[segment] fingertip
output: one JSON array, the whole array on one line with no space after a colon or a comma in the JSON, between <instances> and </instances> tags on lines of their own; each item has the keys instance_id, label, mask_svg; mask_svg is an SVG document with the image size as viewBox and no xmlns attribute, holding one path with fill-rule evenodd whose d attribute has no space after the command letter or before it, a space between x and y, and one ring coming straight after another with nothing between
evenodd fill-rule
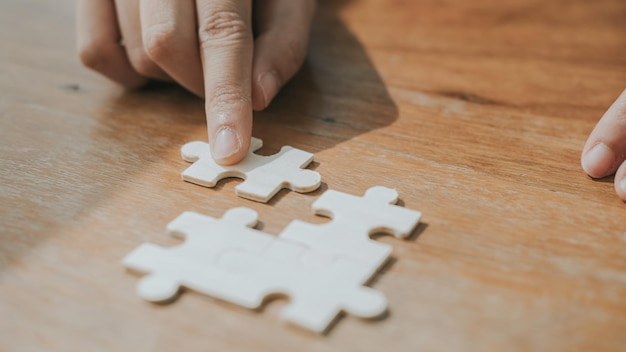
<instances>
[{"instance_id":1,"label":"fingertip","mask_svg":"<svg viewBox=\"0 0 626 352\"><path fill-rule=\"evenodd\" d=\"M250 138L244 138L239 131L231 127L226 126L219 129L211 140L211 150L213 158L218 164L225 165L231 165L240 162L245 156L250 142Z\"/></svg>"},{"instance_id":2,"label":"fingertip","mask_svg":"<svg viewBox=\"0 0 626 352\"><path fill-rule=\"evenodd\" d=\"M212 157L218 164L225 165L231 165L240 162L247 154L251 139L252 129L252 110L250 104L250 98L242 99L238 94L234 95L228 95L232 100L225 100L224 96L221 98L207 100L207 125Z\"/></svg>"},{"instance_id":3,"label":"fingertip","mask_svg":"<svg viewBox=\"0 0 626 352\"><path fill-rule=\"evenodd\" d=\"M238 152L229 156L224 158L218 159L214 159L217 163L221 165L228 166L237 164L242 161L245 157L247 153Z\"/></svg>"},{"instance_id":4,"label":"fingertip","mask_svg":"<svg viewBox=\"0 0 626 352\"><path fill-rule=\"evenodd\" d=\"M615 152L604 143L600 142L587 151L581 158L581 165L584 171L590 176L594 178L600 178L612 174L615 170L615 161L616 159Z\"/></svg>"}]
</instances>

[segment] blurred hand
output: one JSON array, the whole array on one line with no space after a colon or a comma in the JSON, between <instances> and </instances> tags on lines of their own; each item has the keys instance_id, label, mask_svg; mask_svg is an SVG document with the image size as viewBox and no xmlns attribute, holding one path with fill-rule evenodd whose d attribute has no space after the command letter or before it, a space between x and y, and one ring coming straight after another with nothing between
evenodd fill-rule
<instances>
[{"instance_id":1,"label":"blurred hand","mask_svg":"<svg viewBox=\"0 0 626 352\"><path fill-rule=\"evenodd\" d=\"M80 58L84 65L129 88L138 88L151 80L174 81L200 97L205 97L209 139L214 159L221 164L236 164L246 155L250 141L252 126L252 111L265 109L282 86L300 69L306 55L310 27L316 4L315 0L259 0L252 4L252 0L77 0L77 39Z\"/></svg>"},{"instance_id":2,"label":"blurred hand","mask_svg":"<svg viewBox=\"0 0 626 352\"><path fill-rule=\"evenodd\" d=\"M600 120L588 138L582 153L582 167L588 175L594 178L599 178L615 174L615 181L614 183L617 194L621 199L626 201L626 89L617 99Z\"/></svg>"}]
</instances>

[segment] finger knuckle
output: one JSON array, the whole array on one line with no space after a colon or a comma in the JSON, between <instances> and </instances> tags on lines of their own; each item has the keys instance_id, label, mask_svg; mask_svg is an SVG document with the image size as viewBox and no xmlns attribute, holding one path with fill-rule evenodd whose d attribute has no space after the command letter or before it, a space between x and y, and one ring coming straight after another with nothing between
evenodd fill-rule
<instances>
[{"instance_id":1,"label":"finger knuckle","mask_svg":"<svg viewBox=\"0 0 626 352\"><path fill-rule=\"evenodd\" d=\"M101 71L107 67L111 62L113 57L116 44L111 42L98 40L90 41L82 45L78 49L79 59L84 66L97 71Z\"/></svg>"},{"instance_id":2,"label":"finger knuckle","mask_svg":"<svg viewBox=\"0 0 626 352\"><path fill-rule=\"evenodd\" d=\"M249 93L245 92L242 88L235 85L230 84L226 84L220 86L213 91L210 95L210 100L213 106L230 106L244 104L249 104L251 99Z\"/></svg>"},{"instance_id":3,"label":"finger knuckle","mask_svg":"<svg viewBox=\"0 0 626 352\"><path fill-rule=\"evenodd\" d=\"M230 10L215 10L201 20L199 24L199 40L203 46L212 46L233 43L237 43L251 36L251 30L245 20L237 12Z\"/></svg>"},{"instance_id":4,"label":"finger knuckle","mask_svg":"<svg viewBox=\"0 0 626 352\"><path fill-rule=\"evenodd\" d=\"M176 32L173 25L165 24L155 24L148 27L143 34L143 43L146 54L153 60L158 62L166 60L169 57L176 51Z\"/></svg>"}]
</instances>

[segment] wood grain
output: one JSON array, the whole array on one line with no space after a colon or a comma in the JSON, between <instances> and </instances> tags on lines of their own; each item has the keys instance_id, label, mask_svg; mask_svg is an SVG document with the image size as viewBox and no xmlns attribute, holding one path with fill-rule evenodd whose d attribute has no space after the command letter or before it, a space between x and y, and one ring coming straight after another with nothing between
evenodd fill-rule
<instances>
[{"instance_id":1,"label":"wood grain","mask_svg":"<svg viewBox=\"0 0 626 352\"><path fill-rule=\"evenodd\" d=\"M579 169L579 151L596 121L626 85L626 4L623 0L389 1L383 0L321 1L312 36L310 54L304 67L267 111L255 115L254 134L266 141L262 154L271 154L286 144L313 152L325 186L308 196L283 191L270 204L259 204L235 197L233 188L240 181L228 180L211 190L180 181L180 173L187 164L178 156L181 144L206 136L203 102L177 87L159 86L137 92L127 92L79 66L73 45L73 1L3 0L0 4L0 135L1 141L0 351L127 351L220 350L378 351L382 350L473 351L623 351L626 341L626 207L615 195L610 180L593 181ZM285 301L273 301L260 312L250 311L187 291L172 305L148 305L133 294L138 277L124 271L119 260L144 240L167 246L178 242L165 234L165 224L187 209L218 217L230 207L247 206L259 212L263 230L276 235L292 218L323 223L308 210L316 197L327 188L359 194L374 184L397 188L406 207L422 211L424 223L410 242L383 236L378 240L394 245L394 259L372 285L387 295L391 311L385 319L369 322L347 316L325 337L281 324L278 314Z\"/></svg>"}]
</instances>

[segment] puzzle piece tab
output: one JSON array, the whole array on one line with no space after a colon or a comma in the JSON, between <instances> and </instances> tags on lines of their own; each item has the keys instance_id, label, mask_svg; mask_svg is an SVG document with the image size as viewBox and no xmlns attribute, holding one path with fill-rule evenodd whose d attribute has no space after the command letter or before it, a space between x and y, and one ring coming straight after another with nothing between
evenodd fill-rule
<instances>
[{"instance_id":1,"label":"puzzle piece tab","mask_svg":"<svg viewBox=\"0 0 626 352\"><path fill-rule=\"evenodd\" d=\"M249 151L245 159L236 165L224 166L218 164L212 159L209 143L197 141L185 144L181 149L183 160L194 163L182 172L182 177L185 181L207 187L214 187L220 179L231 177L237 177L245 180L235 188L238 196L260 202L268 202L281 188L287 188L300 193L315 191L321 184L320 174L312 170L302 169L313 161L313 154L288 146L282 147L279 153L271 156L261 156L253 153L262 147L262 141L256 138L252 138Z\"/></svg>"},{"instance_id":2,"label":"puzzle piece tab","mask_svg":"<svg viewBox=\"0 0 626 352\"><path fill-rule=\"evenodd\" d=\"M360 261L377 269L387 260L392 250L391 246L370 239L370 235L377 233L388 233L400 238L407 237L417 226L421 217L420 212L396 206L398 195L396 191L385 187L378 186L368 189L363 197L354 196L349 194L331 190L327 191L311 206L316 214L333 218L330 222L323 224L312 224L296 220L291 222L282 232L279 237L301 243L311 248L312 251L323 252L333 257L345 257Z\"/></svg>"}]
</instances>

